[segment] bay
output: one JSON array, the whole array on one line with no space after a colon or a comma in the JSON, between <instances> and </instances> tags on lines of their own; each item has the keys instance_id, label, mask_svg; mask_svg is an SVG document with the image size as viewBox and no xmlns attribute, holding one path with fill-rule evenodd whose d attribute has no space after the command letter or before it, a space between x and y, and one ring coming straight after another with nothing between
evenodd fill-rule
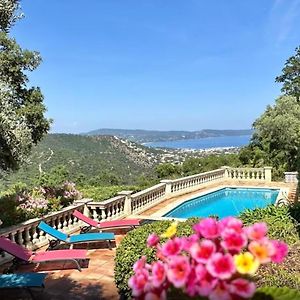
<instances>
[{"instance_id":1,"label":"bay","mask_svg":"<svg viewBox=\"0 0 300 300\"><path fill-rule=\"evenodd\" d=\"M230 136L212 137L196 139L177 140L169 141L165 141L145 143L144 145L149 147L160 148L186 149L203 149L218 148L241 147L249 144L252 135L244 135L242 136Z\"/></svg>"}]
</instances>

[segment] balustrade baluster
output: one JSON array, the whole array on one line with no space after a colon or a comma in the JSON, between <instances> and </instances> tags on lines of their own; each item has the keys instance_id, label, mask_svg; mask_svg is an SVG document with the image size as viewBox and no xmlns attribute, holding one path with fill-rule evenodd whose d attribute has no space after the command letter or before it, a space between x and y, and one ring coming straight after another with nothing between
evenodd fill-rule
<instances>
[{"instance_id":1,"label":"balustrade baluster","mask_svg":"<svg viewBox=\"0 0 300 300\"><path fill-rule=\"evenodd\" d=\"M38 238L38 234L37 229L35 224L32 228L32 242L34 246L37 242L38 244L39 239Z\"/></svg>"},{"instance_id":2,"label":"balustrade baluster","mask_svg":"<svg viewBox=\"0 0 300 300\"><path fill-rule=\"evenodd\" d=\"M46 238L46 233L45 232L38 229L36 229L38 233L38 238L40 242L43 242Z\"/></svg>"},{"instance_id":3,"label":"balustrade baluster","mask_svg":"<svg viewBox=\"0 0 300 300\"><path fill-rule=\"evenodd\" d=\"M93 219L97 221L100 221L98 219L98 215L96 209L96 207L94 207L92 208L93 212Z\"/></svg>"},{"instance_id":4,"label":"balustrade baluster","mask_svg":"<svg viewBox=\"0 0 300 300\"><path fill-rule=\"evenodd\" d=\"M66 226L67 230L71 230L72 228L72 218L71 220L72 215L72 211L68 211L66 217L66 222L67 222Z\"/></svg>"},{"instance_id":5,"label":"balustrade baluster","mask_svg":"<svg viewBox=\"0 0 300 300\"><path fill-rule=\"evenodd\" d=\"M9 239L13 242L16 242L16 232L11 232L9 235Z\"/></svg>"},{"instance_id":6,"label":"balustrade baluster","mask_svg":"<svg viewBox=\"0 0 300 300\"><path fill-rule=\"evenodd\" d=\"M58 218L58 229L61 230L63 229L64 217L64 215L63 215L59 217Z\"/></svg>"},{"instance_id":7,"label":"balustrade baluster","mask_svg":"<svg viewBox=\"0 0 300 300\"><path fill-rule=\"evenodd\" d=\"M23 237L23 233L22 229L18 231L17 232L17 243L20 245L25 246L24 243Z\"/></svg>"},{"instance_id":8,"label":"balustrade baluster","mask_svg":"<svg viewBox=\"0 0 300 300\"><path fill-rule=\"evenodd\" d=\"M26 227L24 230L24 243L26 247L27 248L31 248L32 246L30 231L30 227Z\"/></svg>"},{"instance_id":9,"label":"balustrade baluster","mask_svg":"<svg viewBox=\"0 0 300 300\"><path fill-rule=\"evenodd\" d=\"M68 229L67 226L68 225L67 218L67 214L64 214L62 218L62 228L63 230L67 230Z\"/></svg>"}]
</instances>

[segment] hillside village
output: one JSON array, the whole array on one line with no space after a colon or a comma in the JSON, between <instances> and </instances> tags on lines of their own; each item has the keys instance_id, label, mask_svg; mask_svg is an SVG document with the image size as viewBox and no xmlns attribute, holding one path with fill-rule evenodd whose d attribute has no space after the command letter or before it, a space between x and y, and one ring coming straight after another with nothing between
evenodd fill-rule
<instances>
[{"instance_id":1,"label":"hillside village","mask_svg":"<svg viewBox=\"0 0 300 300\"><path fill-rule=\"evenodd\" d=\"M169 162L170 163L179 164L183 162L186 158L195 157L204 157L208 155L233 154L238 153L239 149L238 147L215 148L203 149L195 150L197 149L185 149L157 148L152 148L144 146L126 139L122 139L116 136L111 137L105 137L107 138L111 138L112 144L113 144L120 149L120 145L124 152L125 152L137 162L141 161L142 163L152 165Z\"/></svg>"}]
</instances>

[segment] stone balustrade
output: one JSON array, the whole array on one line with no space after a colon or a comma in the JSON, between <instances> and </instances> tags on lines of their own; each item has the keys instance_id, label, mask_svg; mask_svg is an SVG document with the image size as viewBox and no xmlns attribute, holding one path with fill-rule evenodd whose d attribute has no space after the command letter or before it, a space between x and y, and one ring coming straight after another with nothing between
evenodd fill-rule
<instances>
[{"instance_id":1,"label":"stone balustrade","mask_svg":"<svg viewBox=\"0 0 300 300\"><path fill-rule=\"evenodd\" d=\"M180 192L184 190L188 192L192 191L196 189L201 185L224 178L224 169L218 169L216 170L215 170L190 176L185 177L170 181L171 182L162 181L170 184L169 195L170 193L172 194Z\"/></svg>"},{"instance_id":2,"label":"stone balustrade","mask_svg":"<svg viewBox=\"0 0 300 300\"><path fill-rule=\"evenodd\" d=\"M101 202L91 202L87 203L88 211L88 213L94 220L99 221L117 219L121 218L125 216L125 204L126 196L124 195L120 195Z\"/></svg>"},{"instance_id":3,"label":"stone balustrade","mask_svg":"<svg viewBox=\"0 0 300 300\"><path fill-rule=\"evenodd\" d=\"M298 183L298 172L296 171L294 172L284 172L285 182L288 183Z\"/></svg>"},{"instance_id":4,"label":"stone balustrade","mask_svg":"<svg viewBox=\"0 0 300 300\"><path fill-rule=\"evenodd\" d=\"M0 230L0 236L4 236L25 247L34 250L47 244L48 238L44 232L38 230L37 226L41 220L45 221L55 228L68 233L72 233L80 229L81 222L71 214L76 209L98 221L120 219L132 214L138 214L165 200L165 199L191 192L196 190L207 184L225 180L250 180L271 182L271 167L257 168L237 168L223 167L219 169L174 180L163 180L157 185L133 194L132 191L126 191L120 192L118 196L112 198L101 202L96 202L91 199L84 199L75 201L73 205L65 208L60 211L52 213L41 218L33 219L8 228L4 228Z\"/></svg>"},{"instance_id":5,"label":"stone balustrade","mask_svg":"<svg viewBox=\"0 0 300 300\"><path fill-rule=\"evenodd\" d=\"M152 187L136 193L132 195L131 196L131 213L134 214L139 213L147 209L160 202L165 199L164 198L166 193L166 185L165 183L161 183Z\"/></svg>"},{"instance_id":6,"label":"stone balustrade","mask_svg":"<svg viewBox=\"0 0 300 300\"><path fill-rule=\"evenodd\" d=\"M271 173L272 168L271 167L257 168L235 168L223 167L223 168L225 172L225 178L237 180L247 180L262 181L271 182L272 178Z\"/></svg>"}]
</instances>

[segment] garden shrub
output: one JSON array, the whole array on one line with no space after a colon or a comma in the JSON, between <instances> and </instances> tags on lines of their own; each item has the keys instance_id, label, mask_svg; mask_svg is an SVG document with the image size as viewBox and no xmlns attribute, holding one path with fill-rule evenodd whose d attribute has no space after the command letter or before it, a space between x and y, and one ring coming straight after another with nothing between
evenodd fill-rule
<instances>
[{"instance_id":1,"label":"garden shrub","mask_svg":"<svg viewBox=\"0 0 300 300\"><path fill-rule=\"evenodd\" d=\"M7 190L0 195L0 217L3 223L2 227L14 225L32 218L40 217L52 211L56 211L67 206L75 200L81 198L81 193L75 188L75 184L71 182L66 182L61 185L56 187L46 187L44 186L28 189L26 185L20 184L13 185Z\"/></svg>"},{"instance_id":2,"label":"garden shrub","mask_svg":"<svg viewBox=\"0 0 300 300\"><path fill-rule=\"evenodd\" d=\"M291 215L297 222L298 223L300 223L300 204L299 202L294 204L290 206L289 207L289 211Z\"/></svg>"},{"instance_id":3,"label":"garden shrub","mask_svg":"<svg viewBox=\"0 0 300 300\"><path fill-rule=\"evenodd\" d=\"M128 280L133 274L133 265L141 256L145 255L150 264L155 258L153 249L146 246L146 241L150 233L162 234L168 228L171 223L170 221L158 221L156 222L144 225L139 228L128 233L121 242L117 249L115 263L115 281L120 293L130 299L130 290L128 287ZM286 207L288 206L277 207L271 205L264 208L259 208L252 210L248 210L244 212L239 216L243 221L246 226L261 221L268 223L268 236L273 239L283 240L294 248L299 243L299 238L297 230L298 226L296 219L297 213L299 216L299 208L295 207ZM273 264L267 269L263 269L257 276L257 280L258 286L275 286L279 287L286 286L290 288L299 289L299 269L291 271L294 261L298 260L297 258L300 248L294 254L290 254L286 264L282 266ZM192 234L192 225L198 222L199 218L193 218L178 224L177 236L188 235Z\"/></svg>"},{"instance_id":4,"label":"garden shrub","mask_svg":"<svg viewBox=\"0 0 300 300\"><path fill-rule=\"evenodd\" d=\"M128 286L128 282L129 278L134 274L132 269L133 265L141 256L145 255L150 263L155 259L155 252L153 248L149 248L145 245L148 237L151 233L155 233L159 235L165 232L170 225L172 221L157 221L152 223L144 225L136 229L129 232L123 239L118 247L116 252L115 265L115 282L119 290L119 293L130 299L131 291ZM192 218L184 222L179 222L177 229L177 236L188 236L193 233L192 226L200 220L197 218Z\"/></svg>"},{"instance_id":5,"label":"garden shrub","mask_svg":"<svg viewBox=\"0 0 300 300\"><path fill-rule=\"evenodd\" d=\"M13 225L17 223L19 223L25 220L26 218L25 214L20 210L18 208L18 204L16 200L15 202L15 198L10 195L3 195L0 199L0 218L3 223L1 226L4 227Z\"/></svg>"},{"instance_id":6,"label":"garden shrub","mask_svg":"<svg viewBox=\"0 0 300 300\"><path fill-rule=\"evenodd\" d=\"M268 227L268 234L270 238L283 240L290 245L298 241L299 239L298 230L298 225L297 221L292 217L289 206L284 206L280 207L272 205L270 205L264 208L259 208L252 210L247 210L240 214L239 218L243 221L245 225L249 225L258 222L262 221L267 223Z\"/></svg>"}]
</instances>

